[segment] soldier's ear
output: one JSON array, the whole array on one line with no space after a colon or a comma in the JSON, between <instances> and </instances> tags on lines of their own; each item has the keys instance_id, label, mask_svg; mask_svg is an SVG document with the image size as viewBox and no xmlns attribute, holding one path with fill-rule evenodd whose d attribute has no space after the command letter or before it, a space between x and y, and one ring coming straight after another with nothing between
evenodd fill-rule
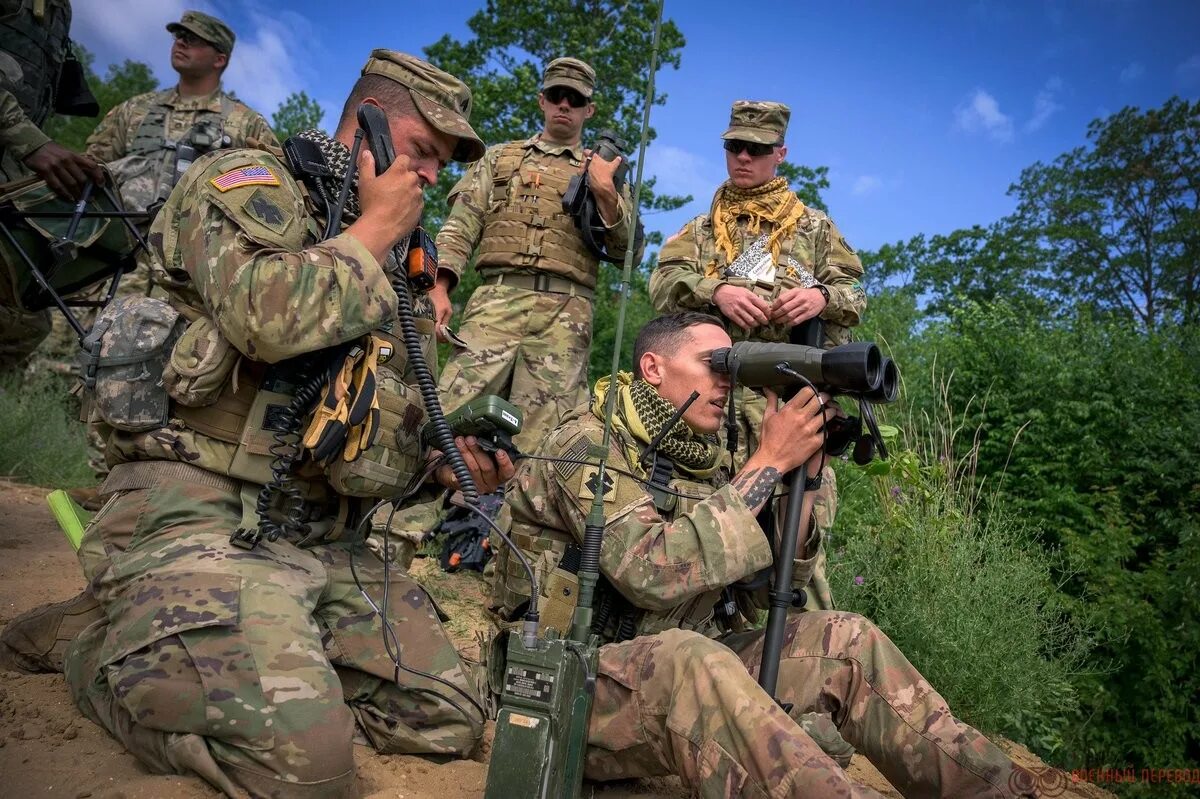
<instances>
[{"instance_id":1,"label":"soldier's ear","mask_svg":"<svg viewBox=\"0 0 1200 799\"><path fill-rule=\"evenodd\" d=\"M218 52L213 62L213 66L218 70L223 72L228 65L229 61L229 55L227 54Z\"/></svg>"},{"instance_id":2,"label":"soldier's ear","mask_svg":"<svg viewBox=\"0 0 1200 799\"><path fill-rule=\"evenodd\" d=\"M783 162L786 158L787 152L787 148L786 144L780 144L775 150L775 163L778 164Z\"/></svg>"},{"instance_id":3,"label":"soldier's ear","mask_svg":"<svg viewBox=\"0 0 1200 799\"><path fill-rule=\"evenodd\" d=\"M663 368L665 359L653 352L644 352L639 362L639 366L642 378L645 382L657 388L662 384L664 376Z\"/></svg>"},{"instance_id":4,"label":"soldier's ear","mask_svg":"<svg viewBox=\"0 0 1200 799\"><path fill-rule=\"evenodd\" d=\"M589 102L586 107L584 120L589 119L594 115L596 111L596 107L595 103Z\"/></svg>"}]
</instances>

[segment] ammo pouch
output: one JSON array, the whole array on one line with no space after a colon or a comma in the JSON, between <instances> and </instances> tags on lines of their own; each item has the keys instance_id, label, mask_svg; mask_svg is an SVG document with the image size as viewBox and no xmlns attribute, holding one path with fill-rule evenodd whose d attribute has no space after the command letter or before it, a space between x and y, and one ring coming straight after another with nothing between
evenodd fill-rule
<instances>
[{"instance_id":1,"label":"ammo pouch","mask_svg":"<svg viewBox=\"0 0 1200 799\"><path fill-rule=\"evenodd\" d=\"M212 319L206 316L200 316L188 325L174 346L163 372L163 382L168 395L181 405L188 407L206 407L216 402L237 363L240 354L222 334Z\"/></svg>"},{"instance_id":2,"label":"ammo pouch","mask_svg":"<svg viewBox=\"0 0 1200 799\"><path fill-rule=\"evenodd\" d=\"M118 297L100 312L88 336L82 343L83 351L80 355L81 371L85 390L91 393L93 408L105 422L116 429L133 432L153 430L167 425L170 400L163 383L164 368L181 329L180 313L165 301L144 297Z\"/></svg>"},{"instance_id":3,"label":"ammo pouch","mask_svg":"<svg viewBox=\"0 0 1200 799\"><path fill-rule=\"evenodd\" d=\"M325 469L327 480L338 493L349 496L377 498L396 497L403 493L416 474L424 468L423 449L419 433L427 415L419 391L402 380L407 358L403 342L388 333L376 331L371 335L386 340L391 346L391 355L385 360L381 357L377 377L377 398L380 409L380 431L375 442L351 462L337 456Z\"/></svg>"}]
</instances>

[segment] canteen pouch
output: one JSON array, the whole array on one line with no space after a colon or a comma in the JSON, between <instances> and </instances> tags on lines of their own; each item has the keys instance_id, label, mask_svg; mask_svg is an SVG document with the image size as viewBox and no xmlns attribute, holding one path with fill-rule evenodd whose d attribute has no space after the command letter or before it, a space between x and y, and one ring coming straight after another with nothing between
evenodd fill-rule
<instances>
[{"instance_id":1,"label":"canteen pouch","mask_svg":"<svg viewBox=\"0 0 1200 799\"><path fill-rule=\"evenodd\" d=\"M131 432L143 432L164 427L168 420L170 400L162 379L168 357L180 333L181 319L177 310L164 301L147 297L133 296L117 298L101 311L86 339L82 342L81 373L85 389L92 396L92 408L110 427Z\"/></svg>"},{"instance_id":2,"label":"canteen pouch","mask_svg":"<svg viewBox=\"0 0 1200 799\"><path fill-rule=\"evenodd\" d=\"M237 362L240 354L221 333L211 318L201 316L187 326L172 350L163 374L163 380L166 391L173 400L186 407L203 407L211 405L217 401Z\"/></svg>"}]
</instances>

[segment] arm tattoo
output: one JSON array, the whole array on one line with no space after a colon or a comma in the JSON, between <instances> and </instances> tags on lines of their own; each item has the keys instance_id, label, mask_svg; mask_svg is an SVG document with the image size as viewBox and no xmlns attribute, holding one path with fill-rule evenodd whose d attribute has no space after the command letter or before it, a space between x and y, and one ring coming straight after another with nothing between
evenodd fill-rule
<instances>
[{"instance_id":1,"label":"arm tattoo","mask_svg":"<svg viewBox=\"0 0 1200 799\"><path fill-rule=\"evenodd\" d=\"M761 469L752 469L746 472L738 474L731 482L732 487L741 494L749 507L758 508L768 500L772 494L775 486L782 479L779 471L771 466Z\"/></svg>"}]
</instances>

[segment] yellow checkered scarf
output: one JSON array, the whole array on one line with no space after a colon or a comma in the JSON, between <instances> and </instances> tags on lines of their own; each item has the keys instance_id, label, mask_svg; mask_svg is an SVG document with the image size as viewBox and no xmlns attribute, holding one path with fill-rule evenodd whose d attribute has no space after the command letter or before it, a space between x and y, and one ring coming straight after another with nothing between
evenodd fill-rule
<instances>
[{"instance_id":1,"label":"yellow checkered scarf","mask_svg":"<svg viewBox=\"0 0 1200 799\"><path fill-rule=\"evenodd\" d=\"M804 205L790 189L786 178L778 177L760 186L749 189L740 189L727 180L716 192L709 212L717 250L725 255L726 263L731 262L740 254L738 218L747 218L746 231L753 238L759 235L764 221L772 227L765 247L778 263L783 241L793 234L806 209ZM709 264L710 277L715 276L716 264Z\"/></svg>"},{"instance_id":2,"label":"yellow checkered scarf","mask_svg":"<svg viewBox=\"0 0 1200 799\"><path fill-rule=\"evenodd\" d=\"M631 439L625 453L629 463L637 464L641 457L641 449L637 444L648 445L662 429L676 410L669 402L661 397L652 386L626 372L618 372L616 411L612 422L615 429L622 431ZM696 434L681 418L660 443L658 449L671 458L679 469L701 479L706 479L717 471L722 453L716 436ZM601 419L606 416L610 378L602 377L595 384L592 412Z\"/></svg>"}]
</instances>

